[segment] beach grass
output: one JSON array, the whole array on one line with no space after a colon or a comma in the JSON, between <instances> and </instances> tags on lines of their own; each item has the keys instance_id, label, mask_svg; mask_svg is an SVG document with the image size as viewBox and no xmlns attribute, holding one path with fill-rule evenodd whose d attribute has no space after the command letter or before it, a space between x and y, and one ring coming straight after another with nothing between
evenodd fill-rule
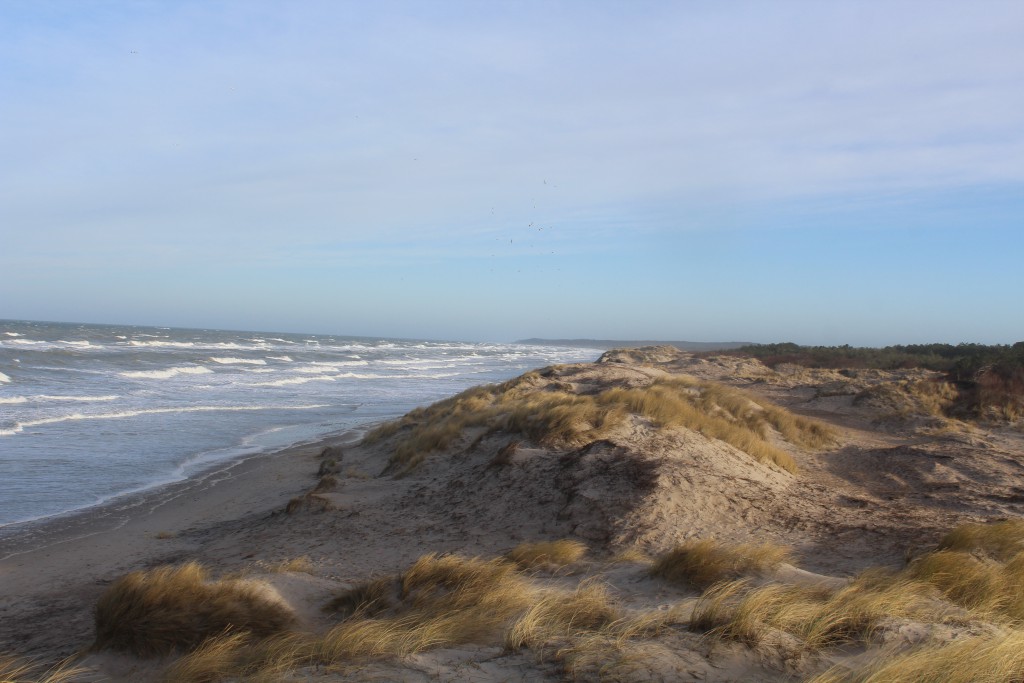
<instances>
[{"instance_id":1,"label":"beach grass","mask_svg":"<svg viewBox=\"0 0 1024 683\"><path fill-rule=\"evenodd\" d=\"M266 584L242 579L213 581L201 564L191 562L178 566L169 566L131 573L114 582L99 599L95 612L96 635L94 648L126 651L144 657L164 655L176 650L185 651L193 649L209 638L230 629L262 637L285 631L294 624L294 614Z\"/></svg>"},{"instance_id":2,"label":"beach grass","mask_svg":"<svg viewBox=\"0 0 1024 683\"><path fill-rule=\"evenodd\" d=\"M770 463L794 473L798 469L792 455L771 442L770 433L775 432L781 440L806 448L823 448L836 442L834 432L824 425L736 389L683 376L656 380L648 386L637 388L614 387L594 395L569 392L561 382L545 383L540 373L529 373L503 384L475 387L425 408L416 409L400 419L380 426L365 437L366 444L395 437L389 470L398 474L408 473L431 453L450 448L472 428L482 429L481 435L497 431L518 432L539 445L556 448L580 447L611 435L625 424L631 414L644 418L657 428L683 427L725 442L764 463Z\"/></svg>"},{"instance_id":3,"label":"beach grass","mask_svg":"<svg viewBox=\"0 0 1024 683\"><path fill-rule=\"evenodd\" d=\"M676 583L703 590L720 581L738 578L744 574L772 569L791 559L791 549L781 546L767 543L726 545L711 539L694 539L683 543L656 558L650 569L651 575Z\"/></svg>"},{"instance_id":4,"label":"beach grass","mask_svg":"<svg viewBox=\"0 0 1024 683\"><path fill-rule=\"evenodd\" d=\"M562 539L554 541L523 543L518 545L506 554L507 559L524 569L544 567L561 568L572 564L583 558L587 551L587 546L582 542L570 539Z\"/></svg>"}]
</instances>

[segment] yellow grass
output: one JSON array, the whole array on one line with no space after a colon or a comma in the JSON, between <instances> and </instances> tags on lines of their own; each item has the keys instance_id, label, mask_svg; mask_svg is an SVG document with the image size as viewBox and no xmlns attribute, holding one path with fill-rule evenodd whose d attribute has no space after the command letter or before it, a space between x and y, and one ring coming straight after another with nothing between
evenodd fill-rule
<instances>
[{"instance_id":1,"label":"yellow grass","mask_svg":"<svg viewBox=\"0 0 1024 683\"><path fill-rule=\"evenodd\" d=\"M794 473L797 467L791 455L768 441L772 430L784 440L808 448L821 448L834 442L835 436L827 427L740 391L718 384L681 376L659 380L644 388L613 388L596 395L572 393L561 383L544 384L543 378L533 372L501 385L476 387L425 408L415 409L399 420L379 426L365 437L366 444L396 436L389 471L399 474L407 473L433 452L450 448L472 428L484 428L484 434L499 430L518 432L539 444L554 447L579 447L607 437L623 424L630 413L648 418L656 427L685 427L726 442L762 462L773 463Z\"/></svg>"},{"instance_id":2,"label":"yellow grass","mask_svg":"<svg viewBox=\"0 0 1024 683\"><path fill-rule=\"evenodd\" d=\"M751 544L723 545L712 539L689 540L657 558L650 569L651 574L672 582L690 586L702 590L719 581L738 578L744 574L772 569L792 558L790 549L769 543Z\"/></svg>"},{"instance_id":3,"label":"yellow grass","mask_svg":"<svg viewBox=\"0 0 1024 683\"><path fill-rule=\"evenodd\" d=\"M83 668L71 665L69 661L62 662L47 668L43 666L25 661L13 656L0 654L0 683L68 683L87 670Z\"/></svg>"},{"instance_id":4,"label":"yellow grass","mask_svg":"<svg viewBox=\"0 0 1024 683\"><path fill-rule=\"evenodd\" d=\"M271 635L288 629L294 622L292 611L263 584L244 580L210 581L204 568L196 562L131 573L114 582L99 599L95 613L96 635L94 648L124 650L140 656L162 655L175 650L191 650L208 638L230 629L247 632L259 637Z\"/></svg>"},{"instance_id":5,"label":"yellow grass","mask_svg":"<svg viewBox=\"0 0 1024 683\"><path fill-rule=\"evenodd\" d=\"M552 640L579 637L582 633L595 632L619 619L618 611L613 607L606 588L598 583L583 582L569 595L552 592L540 596L514 623L505 634L505 646L512 649L537 648Z\"/></svg>"},{"instance_id":6,"label":"yellow grass","mask_svg":"<svg viewBox=\"0 0 1024 683\"><path fill-rule=\"evenodd\" d=\"M529 543L522 543L511 550L505 555L508 559L524 569L543 567L564 567L580 560L587 553L587 547L583 542L567 539L554 541Z\"/></svg>"},{"instance_id":7,"label":"yellow grass","mask_svg":"<svg viewBox=\"0 0 1024 683\"><path fill-rule=\"evenodd\" d=\"M1012 683L1024 680L1024 633L1016 630L1001 634L975 636L945 644L920 648L908 653L884 659L859 671L847 672L839 668L833 669L813 679L810 683Z\"/></svg>"},{"instance_id":8,"label":"yellow grass","mask_svg":"<svg viewBox=\"0 0 1024 683\"><path fill-rule=\"evenodd\" d=\"M237 673L240 667L239 662L243 648L249 645L250 634L242 632L228 632L217 636L211 637L202 642L196 649L180 658L165 671L163 679L166 683L214 683Z\"/></svg>"},{"instance_id":9,"label":"yellow grass","mask_svg":"<svg viewBox=\"0 0 1024 683\"><path fill-rule=\"evenodd\" d=\"M868 571L845 587L835 591L824 588L776 584L751 589L745 580L717 583L703 595L695 608L691 621L691 628L750 643L759 643L774 629L796 636L812 649L870 638L880 623L887 618L908 618L935 619L942 613L934 598L934 592L928 584L877 571Z\"/></svg>"},{"instance_id":10,"label":"yellow grass","mask_svg":"<svg viewBox=\"0 0 1024 683\"><path fill-rule=\"evenodd\" d=\"M946 535L939 543L939 550L981 551L995 559L1006 561L1024 549L1024 520L1013 519L986 524L967 524L957 527Z\"/></svg>"},{"instance_id":11,"label":"yellow grass","mask_svg":"<svg viewBox=\"0 0 1024 683\"><path fill-rule=\"evenodd\" d=\"M316 660L331 664L374 657L403 656L429 649L473 642L502 642L508 647L539 647L551 639L558 640L601 629L619 618L604 586L586 581L573 591L540 588L516 570L516 565L501 559L492 560L430 554L422 557L395 580L377 579L340 596L331 607L352 615L329 632L315 647ZM369 606L387 601L387 610L373 610Z\"/></svg>"}]
</instances>

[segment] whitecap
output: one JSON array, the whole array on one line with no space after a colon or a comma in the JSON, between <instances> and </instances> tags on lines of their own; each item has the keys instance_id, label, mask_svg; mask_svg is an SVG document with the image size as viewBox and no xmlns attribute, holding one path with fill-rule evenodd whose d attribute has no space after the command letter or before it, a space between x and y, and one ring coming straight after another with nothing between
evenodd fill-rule
<instances>
[{"instance_id":1,"label":"whitecap","mask_svg":"<svg viewBox=\"0 0 1024 683\"><path fill-rule=\"evenodd\" d=\"M75 413L62 416L15 423L14 427L10 429L0 429L0 436L9 436L21 433L28 428L70 421L123 419L142 415L211 412L248 412L270 410L307 410L328 407L328 404L311 404L307 405L277 405L195 406L172 408L154 408L112 413L90 414Z\"/></svg>"},{"instance_id":2,"label":"whitecap","mask_svg":"<svg viewBox=\"0 0 1024 683\"><path fill-rule=\"evenodd\" d=\"M105 402L120 399L119 395L84 396L68 395L39 395L31 397L33 401L61 401L84 402Z\"/></svg>"},{"instance_id":3,"label":"whitecap","mask_svg":"<svg viewBox=\"0 0 1024 683\"><path fill-rule=\"evenodd\" d=\"M284 361L285 362L291 362L294 360L290 357L286 355L282 356L267 356L268 359Z\"/></svg>"},{"instance_id":4,"label":"whitecap","mask_svg":"<svg viewBox=\"0 0 1024 683\"><path fill-rule=\"evenodd\" d=\"M297 377L284 379L273 381L250 384L249 386L260 387L299 385L315 381L334 381L334 376L313 376L311 377Z\"/></svg>"},{"instance_id":5,"label":"whitecap","mask_svg":"<svg viewBox=\"0 0 1024 683\"><path fill-rule=\"evenodd\" d=\"M16 396L12 397L0 397L0 404L17 404L24 403L28 402L28 398L21 396Z\"/></svg>"},{"instance_id":6,"label":"whitecap","mask_svg":"<svg viewBox=\"0 0 1024 683\"><path fill-rule=\"evenodd\" d=\"M14 332L5 332L5 335L12 337L19 337L23 336L22 334Z\"/></svg>"},{"instance_id":7,"label":"whitecap","mask_svg":"<svg viewBox=\"0 0 1024 683\"><path fill-rule=\"evenodd\" d=\"M140 371L123 372L118 374L124 377L133 378L167 379L180 374L209 374L213 372L210 369L202 366L184 366L180 367L174 367L162 370Z\"/></svg>"},{"instance_id":8,"label":"whitecap","mask_svg":"<svg viewBox=\"0 0 1024 683\"><path fill-rule=\"evenodd\" d=\"M0 383L8 383L12 381L10 377L5 374L1 372L0 373Z\"/></svg>"},{"instance_id":9,"label":"whitecap","mask_svg":"<svg viewBox=\"0 0 1024 683\"><path fill-rule=\"evenodd\" d=\"M220 364L242 364L265 365L266 361L262 359L249 359L233 357L211 357L210 360Z\"/></svg>"}]
</instances>

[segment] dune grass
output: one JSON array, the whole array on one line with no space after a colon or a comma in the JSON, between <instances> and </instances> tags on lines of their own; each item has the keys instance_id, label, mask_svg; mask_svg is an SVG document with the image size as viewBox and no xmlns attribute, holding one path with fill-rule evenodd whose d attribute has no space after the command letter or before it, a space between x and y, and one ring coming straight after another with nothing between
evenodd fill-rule
<instances>
[{"instance_id":1,"label":"dune grass","mask_svg":"<svg viewBox=\"0 0 1024 683\"><path fill-rule=\"evenodd\" d=\"M599 628L620 618L604 586L586 582L573 591L540 588L519 572L516 565L503 559L485 560L454 555L442 556L431 554L422 557L395 580L377 579L339 596L330 608L340 607L352 616L331 630L317 646L317 658L327 664L369 657L402 656L428 649L473 642L503 642L508 647L538 647L548 640ZM384 610L378 609L386 600L389 604Z\"/></svg>"},{"instance_id":2,"label":"dune grass","mask_svg":"<svg viewBox=\"0 0 1024 683\"><path fill-rule=\"evenodd\" d=\"M694 610L690 625L691 629L753 644L761 642L773 629L788 633L800 639L808 648L813 649L869 639L882 620L893 618L937 619L942 610L935 599L934 590L927 584L879 571L869 571L862 574L845 587L837 590L820 587L772 583L752 589L747 580L726 581L713 585L701 598Z\"/></svg>"},{"instance_id":3,"label":"dune grass","mask_svg":"<svg viewBox=\"0 0 1024 683\"><path fill-rule=\"evenodd\" d=\"M907 653L885 658L858 671L846 671L838 666L812 679L809 683L1010 683L1024 680L1024 633L1016 630L1000 634L987 634L969 637L957 642L921 647Z\"/></svg>"},{"instance_id":4,"label":"dune grass","mask_svg":"<svg viewBox=\"0 0 1024 683\"><path fill-rule=\"evenodd\" d=\"M980 551L997 560L1006 561L1024 550L1024 520L1012 519L986 524L965 524L954 529L944 536L939 543L939 550L970 551Z\"/></svg>"},{"instance_id":5,"label":"dune grass","mask_svg":"<svg viewBox=\"0 0 1024 683\"><path fill-rule=\"evenodd\" d=\"M313 563L309 556L300 556L287 559L267 566L267 570L271 573L313 573Z\"/></svg>"},{"instance_id":6,"label":"dune grass","mask_svg":"<svg viewBox=\"0 0 1024 683\"><path fill-rule=\"evenodd\" d=\"M95 613L96 638L94 648L127 651L143 657L163 655L176 650L186 651L197 647L206 639L231 629L261 637L288 630L294 622L294 614L265 584L244 580L210 581L205 569L196 562L131 573L114 582L99 599Z\"/></svg>"},{"instance_id":7,"label":"dune grass","mask_svg":"<svg viewBox=\"0 0 1024 683\"><path fill-rule=\"evenodd\" d=\"M573 393L557 382L545 384L539 373L529 373L504 384L476 387L425 408L415 409L399 420L381 425L364 437L367 444L397 436L388 471L400 474L409 472L433 452L450 448L468 429L481 428L484 434L500 430L519 433L538 444L558 448L580 447L609 436L633 414L649 419L655 427L684 427L725 442L761 461L795 472L797 467L791 455L771 443L768 437L773 430L783 440L807 448L821 448L834 443L835 437L830 428L736 389L683 376L659 380L643 388L611 388L595 395Z\"/></svg>"},{"instance_id":8,"label":"dune grass","mask_svg":"<svg viewBox=\"0 0 1024 683\"><path fill-rule=\"evenodd\" d=\"M69 683L86 671L83 667L73 666L68 660L49 667L25 661L14 656L8 655L0 655L0 683Z\"/></svg>"},{"instance_id":9,"label":"dune grass","mask_svg":"<svg viewBox=\"0 0 1024 683\"><path fill-rule=\"evenodd\" d=\"M719 581L736 579L745 574L772 569L792 558L790 549L770 543L726 545L711 539L695 539L683 543L657 558L649 570L651 574L669 581L702 590Z\"/></svg>"},{"instance_id":10,"label":"dune grass","mask_svg":"<svg viewBox=\"0 0 1024 683\"><path fill-rule=\"evenodd\" d=\"M587 545L579 541L567 539L552 541L528 543L521 543L506 554L506 558L523 569L540 568L561 568L572 564L583 558L587 551Z\"/></svg>"}]
</instances>

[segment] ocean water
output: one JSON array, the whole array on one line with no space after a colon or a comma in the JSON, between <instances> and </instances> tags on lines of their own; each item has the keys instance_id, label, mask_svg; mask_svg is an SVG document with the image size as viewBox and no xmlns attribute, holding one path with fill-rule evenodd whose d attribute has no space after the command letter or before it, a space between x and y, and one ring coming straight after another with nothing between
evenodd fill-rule
<instances>
[{"instance_id":1,"label":"ocean water","mask_svg":"<svg viewBox=\"0 0 1024 683\"><path fill-rule=\"evenodd\" d=\"M558 363L595 360L598 350L526 345L372 339L334 336L10 321L0 320L0 532L16 530L24 522L90 507L130 493L181 480L218 464L394 417L477 384L501 381L533 368Z\"/></svg>"}]
</instances>

